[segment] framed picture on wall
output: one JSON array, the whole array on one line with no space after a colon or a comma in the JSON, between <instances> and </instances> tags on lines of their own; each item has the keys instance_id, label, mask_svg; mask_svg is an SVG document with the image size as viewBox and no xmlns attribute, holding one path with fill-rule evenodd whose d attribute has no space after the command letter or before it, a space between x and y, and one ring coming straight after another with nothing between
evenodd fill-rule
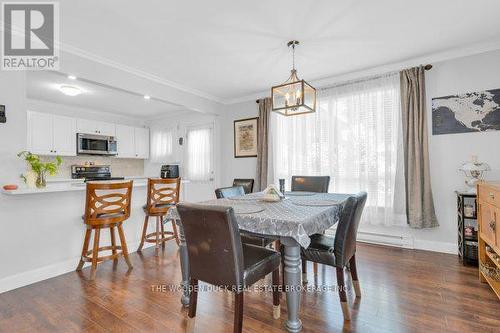
<instances>
[{"instance_id":1,"label":"framed picture on wall","mask_svg":"<svg viewBox=\"0 0 500 333\"><path fill-rule=\"evenodd\" d=\"M234 121L234 157L237 158L253 157L257 157L258 128L257 127L258 117L254 118L250 118L237 120Z\"/></svg>"}]
</instances>

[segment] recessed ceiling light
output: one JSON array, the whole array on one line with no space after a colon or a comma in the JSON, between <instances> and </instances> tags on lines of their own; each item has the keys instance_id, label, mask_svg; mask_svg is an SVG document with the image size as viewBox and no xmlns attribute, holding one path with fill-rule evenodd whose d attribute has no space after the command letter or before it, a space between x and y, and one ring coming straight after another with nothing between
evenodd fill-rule
<instances>
[{"instance_id":1,"label":"recessed ceiling light","mask_svg":"<svg viewBox=\"0 0 500 333\"><path fill-rule=\"evenodd\" d=\"M144 95L144 99L148 100L152 98L148 95Z\"/></svg>"},{"instance_id":2,"label":"recessed ceiling light","mask_svg":"<svg viewBox=\"0 0 500 333\"><path fill-rule=\"evenodd\" d=\"M60 87L59 85L59 90L64 94L70 96L76 96L82 93L82 89L81 89L78 87L70 85L61 85Z\"/></svg>"},{"instance_id":3,"label":"recessed ceiling light","mask_svg":"<svg viewBox=\"0 0 500 333\"><path fill-rule=\"evenodd\" d=\"M78 78L74 75L68 75L68 79L72 80L76 80Z\"/></svg>"}]
</instances>

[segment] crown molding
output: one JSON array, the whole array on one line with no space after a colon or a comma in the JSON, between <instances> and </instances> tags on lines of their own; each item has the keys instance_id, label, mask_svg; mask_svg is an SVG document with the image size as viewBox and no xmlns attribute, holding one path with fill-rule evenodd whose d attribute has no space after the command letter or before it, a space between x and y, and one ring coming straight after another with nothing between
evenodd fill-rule
<instances>
[{"instance_id":1,"label":"crown molding","mask_svg":"<svg viewBox=\"0 0 500 333\"><path fill-rule=\"evenodd\" d=\"M429 54L404 60L397 62L371 67L327 77L307 81L314 86L319 88L365 77L382 74L393 71L398 71L404 68L411 67L427 63L437 63L445 61L479 54L493 51L500 50L500 40L490 40L490 41L479 43L444 51ZM235 98L224 100L223 104L228 105L251 101L261 98L270 94L269 90L249 94Z\"/></svg>"},{"instance_id":2,"label":"crown molding","mask_svg":"<svg viewBox=\"0 0 500 333\"><path fill-rule=\"evenodd\" d=\"M165 79L158 76L132 67L112 60L92 53L66 43L57 43L57 47L63 52L69 53L85 59L93 61L134 75L178 90L203 98L217 103L224 104L224 101L218 97L196 89Z\"/></svg>"}]
</instances>

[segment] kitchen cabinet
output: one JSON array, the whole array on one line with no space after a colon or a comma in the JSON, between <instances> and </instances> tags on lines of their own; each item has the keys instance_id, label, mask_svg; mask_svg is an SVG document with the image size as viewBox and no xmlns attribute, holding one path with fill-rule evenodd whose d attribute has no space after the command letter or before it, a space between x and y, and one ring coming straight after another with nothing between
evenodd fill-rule
<instances>
[{"instance_id":1,"label":"kitchen cabinet","mask_svg":"<svg viewBox=\"0 0 500 333\"><path fill-rule=\"evenodd\" d=\"M130 126L122 125L116 125L116 137L118 148L118 158L126 158L149 159L149 130L146 128L139 128Z\"/></svg>"},{"instance_id":2,"label":"kitchen cabinet","mask_svg":"<svg viewBox=\"0 0 500 333\"><path fill-rule=\"evenodd\" d=\"M27 141L28 145L27 149L35 154L44 155L76 156L76 120L73 118L49 114L28 111L28 136Z\"/></svg>"},{"instance_id":3,"label":"kitchen cabinet","mask_svg":"<svg viewBox=\"0 0 500 333\"><path fill-rule=\"evenodd\" d=\"M148 159L149 157L149 129L145 128L136 128L134 129L135 135L135 148L136 158L144 159Z\"/></svg>"},{"instance_id":4,"label":"kitchen cabinet","mask_svg":"<svg viewBox=\"0 0 500 333\"><path fill-rule=\"evenodd\" d=\"M110 136L115 136L115 124L111 123L104 122L84 119L77 119L77 132L79 133L92 134L96 134Z\"/></svg>"},{"instance_id":5,"label":"kitchen cabinet","mask_svg":"<svg viewBox=\"0 0 500 333\"><path fill-rule=\"evenodd\" d=\"M135 158L135 141L134 137L135 135L135 131L134 127L123 125L116 125L116 131L117 149L118 153L116 157L121 158Z\"/></svg>"}]
</instances>

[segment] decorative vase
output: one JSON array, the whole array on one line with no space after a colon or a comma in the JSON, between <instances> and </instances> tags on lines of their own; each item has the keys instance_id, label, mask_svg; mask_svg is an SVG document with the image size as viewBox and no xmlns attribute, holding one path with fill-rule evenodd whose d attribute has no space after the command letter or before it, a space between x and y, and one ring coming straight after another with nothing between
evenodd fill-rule
<instances>
[{"instance_id":1,"label":"decorative vase","mask_svg":"<svg viewBox=\"0 0 500 333\"><path fill-rule=\"evenodd\" d=\"M32 170L28 170L23 176L27 187L30 188L35 188L36 186L36 182L38 177L37 173Z\"/></svg>"},{"instance_id":2,"label":"decorative vase","mask_svg":"<svg viewBox=\"0 0 500 333\"><path fill-rule=\"evenodd\" d=\"M45 172L41 172L39 173L38 173L36 181L36 187L38 188L42 188L46 187L46 181Z\"/></svg>"}]
</instances>

